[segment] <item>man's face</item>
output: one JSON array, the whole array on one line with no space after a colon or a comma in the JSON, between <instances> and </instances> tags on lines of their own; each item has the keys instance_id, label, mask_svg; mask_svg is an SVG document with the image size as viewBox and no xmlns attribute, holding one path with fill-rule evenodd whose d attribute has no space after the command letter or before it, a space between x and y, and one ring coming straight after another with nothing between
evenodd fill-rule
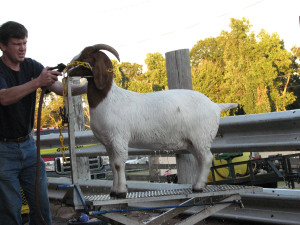
<instances>
[{"instance_id":1,"label":"man's face","mask_svg":"<svg viewBox=\"0 0 300 225\"><path fill-rule=\"evenodd\" d=\"M23 62L25 57L26 51L27 37L23 38L25 39L10 38L6 46L1 43L1 48L3 52L3 55L5 55L9 61L10 60L13 63L19 63Z\"/></svg>"}]
</instances>

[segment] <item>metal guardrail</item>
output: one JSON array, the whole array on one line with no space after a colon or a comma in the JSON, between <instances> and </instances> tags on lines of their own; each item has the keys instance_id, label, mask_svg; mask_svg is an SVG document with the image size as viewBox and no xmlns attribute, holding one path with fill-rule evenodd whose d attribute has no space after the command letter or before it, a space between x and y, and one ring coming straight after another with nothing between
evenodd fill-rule
<instances>
[{"instance_id":1,"label":"metal guardrail","mask_svg":"<svg viewBox=\"0 0 300 225\"><path fill-rule=\"evenodd\" d=\"M218 134L213 143L211 150L213 153L236 152L253 152L276 151L300 151L300 110L289 110L291 111L274 112L270 113L256 114L237 116L222 117L220 123ZM166 155L189 153L185 150L174 151L170 150L163 151L159 150L155 151L147 149L143 149L129 148L129 155ZM83 131L79 132L75 132L75 141L76 145L98 144L99 142L95 137L91 131ZM107 155L104 146L100 145L75 150L78 156L102 155ZM55 134L41 136L41 149L57 148L61 146L57 135ZM46 154L45 157L55 157L61 154L60 153ZM68 135L64 134L65 143L68 143Z\"/></svg>"},{"instance_id":2,"label":"metal guardrail","mask_svg":"<svg viewBox=\"0 0 300 225\"><path fill-rule=\"evenodd\" d=\"M212 151L219 152L248 152L280 151L300 151L300 110L289 110L291 111L274 112L270 113L247 115L231 117L225 117L221 119L220 126L217 137L213 143L212 147Z\"/></svg>"}]
</instances>

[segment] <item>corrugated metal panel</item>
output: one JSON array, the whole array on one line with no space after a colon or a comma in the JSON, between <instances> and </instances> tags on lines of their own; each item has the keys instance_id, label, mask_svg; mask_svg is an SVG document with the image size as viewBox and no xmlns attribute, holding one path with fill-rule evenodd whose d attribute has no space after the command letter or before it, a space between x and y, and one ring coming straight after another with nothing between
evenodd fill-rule
<instances>
[{"instance_id":1,"label":"corrugated metal panel","mask_svg":"<svg viewBox=\"0 0 300 225\"><path fill-rule=\"evenodd\" d=\"M290 110L292 111L277 112L230 117L222 117L218 134L212 146L212 151L217 152L229 152L244 151L242 152L251 151L255 152L272 151L300 151L300 110Z\"/></svg>"}]
</instances>

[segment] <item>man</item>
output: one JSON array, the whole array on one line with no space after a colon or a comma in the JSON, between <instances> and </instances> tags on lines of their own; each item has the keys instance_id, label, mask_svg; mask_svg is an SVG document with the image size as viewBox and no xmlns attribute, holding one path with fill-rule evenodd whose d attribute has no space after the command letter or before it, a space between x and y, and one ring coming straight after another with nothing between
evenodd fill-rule
<instances>
[{"instance_id":1,"label":"man","mask_svg":"<svg viewBox=\"0 0 300 225\"><path fill-rule=\"evenodd\" d=\"M42 224L36 212L35 199L36 150L35 142L31 134L33 128L35 107L36 91L39 87L48 87L48 89L58 94L62 95L62 84L58 80L57 76L62 74L59 72L49 70L49 67L44 68L41 64L34 60L29 58L25 58L28 33L26 27L16 22L10 21L1 25L0 30L0 47L3 54L0 59L0 203L0 225L22 225L21 212L22 201L20 191L20 187L22 187L30 208L30 215L29 213L30 224ZM51 218L47 187L45 164L41 159L40 172L39 201L40 209L44 219L48 225L51 225ZM86 93L86 86L77 86L73 85L72 89L73 95Z\"/></svg>"}]
</instances>

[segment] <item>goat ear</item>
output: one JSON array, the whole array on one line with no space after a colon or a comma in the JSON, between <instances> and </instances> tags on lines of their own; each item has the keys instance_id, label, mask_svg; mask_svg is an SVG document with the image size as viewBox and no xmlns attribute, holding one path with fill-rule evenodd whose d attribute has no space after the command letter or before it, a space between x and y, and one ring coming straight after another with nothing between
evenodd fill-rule
<instances>
[{"instance_id":1,"label":"goat ear","mask_svg":"<svg viewBox=\"0 0 300 225\"><path fill-rule=\"evenodd\" d=\"M103 90L106 87L108 79L109 73L108 75L107 69L105 63L103 59L103 56L98 53L96 53L94 57L95 57L95 62L93 70L93 74L94 80L96 86L99 90Z\"/></svg>"}]
</instances>

